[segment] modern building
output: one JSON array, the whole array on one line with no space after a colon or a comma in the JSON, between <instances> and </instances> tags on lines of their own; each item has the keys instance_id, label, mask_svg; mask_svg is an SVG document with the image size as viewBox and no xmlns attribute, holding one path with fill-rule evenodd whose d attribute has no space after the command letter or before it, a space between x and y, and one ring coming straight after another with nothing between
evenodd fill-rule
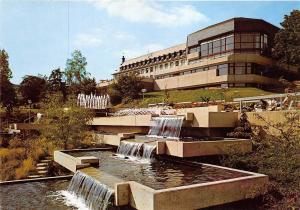
<instances>
[{"instance_id":1,"label":"modern building","mask_svg":"<svg viewBox=\"0 0 300 210\"><path fill-rule=\"evenodd\" d=\"M261 19L241 18L234 18L210 26L190 34L187 37L186 43L181 44L162 50L143 55L132 59L127 60L123 59L119 69L113 75L115 79L122 74L129 74L134 73L144 78L147 83L151 83L154 90L175 89L183 89L205 87L205 88L216 87L273 87L279 84L278 79L281 75L288 79L297 77L297 69L294 67L283 67L277 64L277 62L271 58L271 48L274 37L279 28ZM111 82L105 82L99 86L105 86Z\"/></svg>"}]
</instances>

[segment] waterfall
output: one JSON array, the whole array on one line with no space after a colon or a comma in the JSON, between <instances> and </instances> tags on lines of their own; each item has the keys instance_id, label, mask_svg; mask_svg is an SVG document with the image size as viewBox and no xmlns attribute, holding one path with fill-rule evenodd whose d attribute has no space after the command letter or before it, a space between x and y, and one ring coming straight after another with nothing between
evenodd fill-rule
<instances>
[{"instance_id":1,"label":"waterfall","mask_svg":"<svg viewBox=\"0 0 300 210\"><path fill-rule=\"evenodd\" d=\"M68 190L70 192L74 194L81 199L83 199L88 207L92 210L103 210L107 209L108 205L112 199L113 191L106 186L107 185L102 184L96 180L89 176L79 171L77 171L74 175L69 185Z\"/></svg>"},{"instance_id":2,"label":"waterfall","mask_svg":"<svg viewBox=\"0 0 300 210\"><path fill-rule=\"evenodd\" d=\"M117 154L120 154L126 156L141 157L141 149L143 145L143 143L129 142L126 141L124 142L125 141L121 142L119 148L118 146Z\"/></svg>"},{"instance_id":3,"label":"waterfall","mask_svg":"<svg viewBox=\"0 0 300 210\"><path fill-rule=\"evenodd\" d=\"M145 159L151 159L151 154L152 156L154 149L155 151L156 145L150 144L149 144L144 144L143 147L143 153L142 158Z\"/></svg>"},{"instance_id":4,"label":"waterfall","mask_svg":"<svg viewBox=\"0 0 300 210\"><path fill-rule=\"evenodd\" d=\"M184 118L184 116L159 116L161 117L156 117L152 118L152 124L149 131L148 136L153 137L158 137L179 138L182 125Z\"/></svg>"},{"instance_id":5,"label":"waterfall","mask_svg":"<svg viewBox=\"0 0 300 210\"><path fill-rule=\"evenodd\" d=\"M156 145L149 144L145 143L140 143L134 142L122 141L119 147L118 146L117 154L125 156L133 157L141 159L151 159L151 156L153 152L156 147Z\"/></svg>"}]
</instances>

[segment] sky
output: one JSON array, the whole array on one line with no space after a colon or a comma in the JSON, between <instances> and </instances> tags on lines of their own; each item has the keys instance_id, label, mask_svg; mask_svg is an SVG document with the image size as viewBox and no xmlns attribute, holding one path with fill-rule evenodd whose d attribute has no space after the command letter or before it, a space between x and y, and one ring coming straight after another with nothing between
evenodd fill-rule
<instances>
[{"instance_id":1,"label":"sky","mask_svg":"<svg viewBox=\"0 0 300 210\"><path fill-rule=\"evenodd\" d=\"M300 1L204 1L155 1L133 0L71 0L67 1L51 0L0 0L0 49L5 49L9 55L9 61L13 74L12 82L16 84L20 83L25 75L49 75L53 69L59 68L64 69L66 65L66 60L71 57L71 53L76 49L80 50L87 60L87 70L96 80L112 78L111 74L119 67L122 55L129 59L150 52L166 48L178 44L184 43L188 34L210 25L235 17L243 17L263 19L277 26L282 22L284 15L288 14L294 9L300 9Z\"/></svg>"}]
</instances>

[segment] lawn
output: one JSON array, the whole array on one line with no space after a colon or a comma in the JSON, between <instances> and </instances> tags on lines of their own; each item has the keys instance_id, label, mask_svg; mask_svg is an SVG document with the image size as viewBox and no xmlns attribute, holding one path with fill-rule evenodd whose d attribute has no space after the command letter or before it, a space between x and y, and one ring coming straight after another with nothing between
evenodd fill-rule
<instances>
[{"instance_id":1,"label":"lawn","mask_svg":"<svg viewBox=\"0 0 300 210\"><path fill-rule=\"evenodd\" d=\"M176 103L181 102L194 102L203 101L204 98L212 100L220 100L231 101L235 98L243 97L258 96L272 94L272 92L265 91L257 88L231 88L229 89L205 89L183 90L176 90L168 91L167 95L169 95L168 102ZM163 102L166 97L166 91L161 91L159 92L153 92L145 93L145 97L143 101L143 99L139 99L133 102L126 104L118 105L118 108L125 107L146 107L150 104Z\"/></svg>"}]
</instances>

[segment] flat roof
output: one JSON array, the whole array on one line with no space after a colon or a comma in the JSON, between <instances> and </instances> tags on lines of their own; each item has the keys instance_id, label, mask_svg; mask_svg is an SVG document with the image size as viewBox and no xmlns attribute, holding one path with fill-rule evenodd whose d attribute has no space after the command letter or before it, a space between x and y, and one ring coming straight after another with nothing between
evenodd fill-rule
<instances>
[{"instance_id":1,"label":"flat roof","mask_svg":"<svg viewBox=\"0 0 300 210\"><path fill-rule=\"evenodd\" d=\"M141 56L126 60L125 61L121 66L122 66L134 63L148 59L160 56L166 54L172 53L181 50L186 50L186 43L182 43L184 44L179 44L171 47L156 51L145 54Z\"/></svg>"}]
</instances>

